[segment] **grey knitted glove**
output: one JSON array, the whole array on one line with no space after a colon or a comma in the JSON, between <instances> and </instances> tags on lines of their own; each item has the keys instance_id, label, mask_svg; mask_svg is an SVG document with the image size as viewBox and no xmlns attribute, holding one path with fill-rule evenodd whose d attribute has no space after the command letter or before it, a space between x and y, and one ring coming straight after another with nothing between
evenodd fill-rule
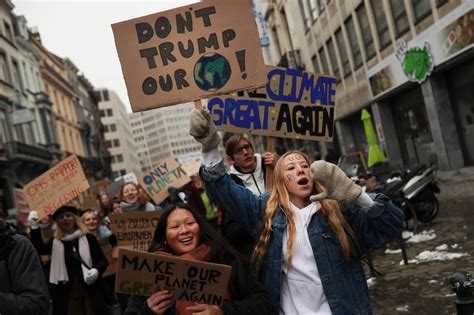
<instances>
[{"instance_id":1,"label":"grey knitted glove","mask_svg":"<svg viewBox=\"0 0 474 315\"><path fill-rule=\"evenodd\" d=\"M216 128L207 109L203 108L204 109L194 109L191 114L190 123L190 129L189 134L202 144L202 151L207 152L217 147L221 140Z\"/></svg>"},{"instance_id":2,"label":"grey knitted glove","mask_svg":"<svg viewBox=\"0 0 474 315\"><path fill-rule=\"evenodd\" d=\"M310 168L312 174L313 180L319 182L327 191L309 197L312 202L328 198L347 203L352 205L358 199L362 191L362 187L352 182L342 170L334 164L321 160L319 160L312 163Z\"/></svg>"}]
</instances>

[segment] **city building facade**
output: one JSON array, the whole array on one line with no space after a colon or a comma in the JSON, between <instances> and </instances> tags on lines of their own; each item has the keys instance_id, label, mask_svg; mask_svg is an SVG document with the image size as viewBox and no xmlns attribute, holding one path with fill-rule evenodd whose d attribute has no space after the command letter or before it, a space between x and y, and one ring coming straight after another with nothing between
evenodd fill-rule
<instances>
[{"instance_id":1,"label":"city building facade","mask_svg":"<svg viewBox=\"0 0 474 315\"><path fill-rule=\"evenodd\" d=\"M41 56L33 47L27 27L25 18L15 16L13 12L14 7L10 0L0 1L0 148L0 211L3 215L10 209L15 208L14 189L19 189L49 168L59 154L59 149L52 124L52 104L44 91L40 68Z\"/></svg>"},{"instance_id":2,"label":"city building facade","mask_svg":"<svg viewBox=\"0 0 474 315\"><path fill-rule=\"evenodd\" d=\"M94 92L99 102L98 104L100 112L100 119L104 129L105 146L108 150L110 155L111 174L112 180L127 174L134 173L138 178L142 173L138 157L137 149L132 132L131 123L128 115L125 106L114 91L106 89L98 89Z\"/></svg>"},{"instance_id":3,"label":"city building facade","mask_svg":"<svg viewBox=\"0 0 474 315\"><path fill-rule=\"evenodd\" d=\"M192 102L183 104L130 114L133 135L138 148L137 147L142 170L144 173L150 170L159 160L174 156L182 163L201 158L201 145L192 138L189 134L189 124L190 114L194 107Z\"/></svg>"},{"instance_id":4,"label":"city building facade","mask_svg":"<svg viewBox=\"0 0 474 315\"><path fill-rule=\"evenodd\" d=\"M80 133L80 138L84 151L84 155L79 158L85 172L86 176L92 180L99 180L105 177L111 177L110 158L108 151L105 147L104 128L100 119L100 115L97 98L92 85L86 77L78 72L80 71L70 59L66 58L62 60L67 70L68 76L68 81L71 85L75 93L73 106L75 110Z\"/></svg>"},{"instance_id":5,"label":"city building facade","mask_svg":"<svg viewBox=\"0 0 474 315\"><path fill-rule=\"evenodd\" d=\"M358 0L354 1L326 0L308 0L288 1L279 0L270 2L266 18L269 29L285 28L294 50L299 50L302 63L307 70L332 75L337 79L336 132L338 144L343 154L353 151L367 151L368 147L361 118L361 110L365 108L371 113L379 142L391 166L411 165L433 161L442 169L454 169L474 164L473 117L472 89L474 76L473 41L473 1L447 0ZM281 47L286 38L269 30L271 42Z\"/></svg>"}]
</instances>

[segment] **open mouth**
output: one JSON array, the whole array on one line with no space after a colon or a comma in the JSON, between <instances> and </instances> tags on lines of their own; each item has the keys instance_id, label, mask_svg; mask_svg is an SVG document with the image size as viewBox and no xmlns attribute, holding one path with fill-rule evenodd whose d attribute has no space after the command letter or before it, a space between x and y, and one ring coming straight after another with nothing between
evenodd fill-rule
<instances>
[{"instance_id":1,"label":"open mouth","mask_svg":"<svg viewBox=\"0 0 474 315\"><path fill-rule=\"evenodd\" d=\"M179 240L180 243L185 244L186 244L186 245L191 243L193 239L193 237L190 237L186 238Z\"/></svg>"},{"instance_id":2,"label":"open mouth","mask_svg":"<svg viewBox=\"0 0 474 315\"><path fill-rule=\"evenodd\" d=\"M303 186L308 184L309 182L310 181L306 178L301 178L298 182L297 181L298 185L303 185Z\"/></svg>"}]
</instances>

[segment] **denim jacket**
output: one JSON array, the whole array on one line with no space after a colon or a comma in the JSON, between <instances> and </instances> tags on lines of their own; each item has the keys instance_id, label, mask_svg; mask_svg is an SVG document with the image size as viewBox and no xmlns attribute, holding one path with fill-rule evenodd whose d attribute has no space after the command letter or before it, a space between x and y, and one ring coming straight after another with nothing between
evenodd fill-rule
<instances>
[{"instance_id":1,"label":"denim jacket","mask_svg":"<svg viewBox=\"0 0 474 315\"><path fill-rule=\"evenodd\" d=\"M340 244L325 217L321 212L317 212L311 219L307 230L326 298L333 314L372 314L369 298L368 287L360 258L353 258L349 261L345 260ZM224 207L227 215L247 228L254 238L258 240L269 193L257 197L247 189L234 183L225 172L225 168L222 162L210 168L201 168L201 176L206 183L206 188L213 199ZM375 199L377 206L365 211L356 206L346 208L345 215L355 234L362 250L379 247L396 239L400 234L403 221L403 212L391 202L389 198L378 194ZM272 227L273 233L260 269L260 280L264 285L270 295L273 306L272 314L279 314L280 296L283 255L283 235L287 228L287 218L281 208L273 218Z\"/></svg>"}]
</instances>

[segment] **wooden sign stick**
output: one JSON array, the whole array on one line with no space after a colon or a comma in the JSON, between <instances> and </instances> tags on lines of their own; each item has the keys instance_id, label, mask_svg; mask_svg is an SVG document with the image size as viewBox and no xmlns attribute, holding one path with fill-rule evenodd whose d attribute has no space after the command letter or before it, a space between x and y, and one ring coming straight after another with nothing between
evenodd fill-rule
<instances>
[{"instance_id":1,"label":"wooden sign stick","mask_svg":"<svg viewBox=\"0 0 474 315\"><path fill-rule=\"evenodd\" d=\"M267 192L271 191L273 187L273 168L269 166L266 166L265 179L265 188ZM267 137L267 152L274 152L275 146L275 137Z\"/></svg>"},{"instance_id":2,"label":"wooden sign stick","mask_svg":"<svg viewBox=\"0 0 474 315\"><path fill-rule=\"evenodd\" d=\"M196 109L202 109L202 104L200 98L199 100L195 100L194 103L195 110Z\"/></svg>"}]
</instances>

